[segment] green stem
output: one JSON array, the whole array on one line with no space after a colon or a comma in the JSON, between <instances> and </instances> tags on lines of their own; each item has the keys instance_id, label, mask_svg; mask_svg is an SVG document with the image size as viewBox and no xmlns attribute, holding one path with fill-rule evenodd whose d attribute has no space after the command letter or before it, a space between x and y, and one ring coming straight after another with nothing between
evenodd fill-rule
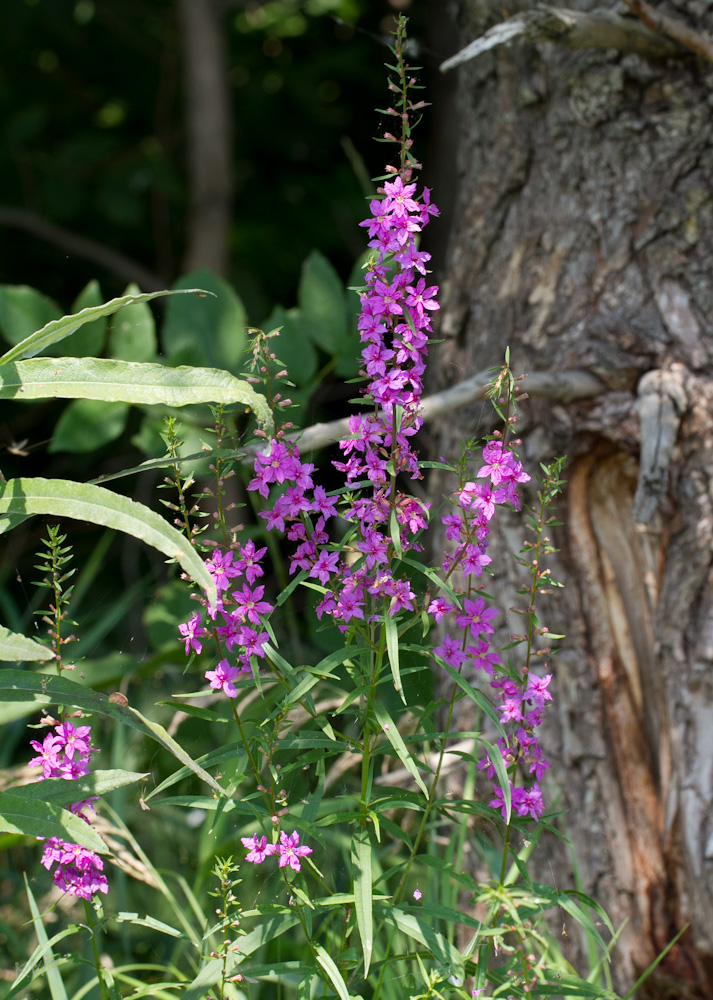
<instances>
[{"instance_id":1,"label":"green stem","mask_svg":"<svg viewBox=\"0 0 713 1000\"><path fill-rule=\"evenodd\" d=\"M98 982L101 993L104 1000L110 1000L106 987L98 949L96 939L96 923L95 916L89 902L84 899L85 914L89 928L95 967L96 967Z\"/></svg>"}]
</instances>

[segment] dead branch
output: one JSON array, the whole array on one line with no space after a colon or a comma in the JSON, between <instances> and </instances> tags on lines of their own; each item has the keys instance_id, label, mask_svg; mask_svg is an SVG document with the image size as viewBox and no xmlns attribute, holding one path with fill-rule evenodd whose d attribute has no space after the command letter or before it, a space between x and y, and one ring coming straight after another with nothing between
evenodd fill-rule
<instances>
[{"instance_id":1,"label":"dead branch","mask_svg":"<svg viewBox=\"0 0 713 1000\"><path fill-rule=\"evenodd\" d=\"M442 63L440 69L445 72L501 44L508 44L518 40L526 42L553 42L574 49L597 48L629 52L654 60L681 55L684 41L667 31L656 30L643 21L643 16L639 22L607 10L584 12L561 8L555 9L543 4L535 4L531 9L495 26L458 53ZM626 0L630 7L638 0Z\"/></svg>"}]
</instances>

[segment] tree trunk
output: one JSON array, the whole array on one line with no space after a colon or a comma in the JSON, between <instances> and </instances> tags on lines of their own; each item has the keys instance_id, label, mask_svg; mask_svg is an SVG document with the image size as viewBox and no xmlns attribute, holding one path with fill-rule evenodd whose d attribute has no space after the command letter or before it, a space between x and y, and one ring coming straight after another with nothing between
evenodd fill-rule
<instances>
[{"instance_id":1,"label":"tree trunk","mask_svg":"<svg viewBox=\"0 0 713 1000\"><path fill-rule=\"evenodd\" d=\"M713 393L711 354L713 347L713 124L713 64L640 22L621 3L601 16L587 0L569 0L579 38L541 26L550 17L539 4L509 2L505 14L539 18L509 44L497 45L460 67L454 101L435 106L434 117L458 121L458 149L443 148L444 176L454 178L454 210L442 223L449 242L442 284L439 368L431 377L436 390L502 361L509 344L514 372L587 370L606 384L605 394L585 402L529 400L521 407L521 457L530 473L560 453L569 455L553 576L566 584L564 595L546 605L545 623L567 637L549 663L557 684L546 741L556 782L547 795L567 809L563 827L573 842L581 887L601 902L621 932L611 963L616 987L625 992L687 921L690 927L638 995L644 997L713 997ZM459 49L503 19L503 0L454 0L449 7ZM457 454L460 443L483 430L480 405L473 405L441 419L434 429L436 454ZM692 33L713 31L711 6L689 0L658 5ZM547 842L558 885L572 884L572 862L559 844ZM611 45L586 27L605 18L620 32L611 47L583 48L585 43ZM523 526L502 521L502 544L520 548ZM500 557L496 588L512 584L516 568ZM444 6L435 1L434 17L443 20Z\"/></svg>"},{"instance_id":2,"label":"tree trunk","mask_svg":"<svg viewBox=\"0 0 713 1000\"><path fill-rule=\"evenodd\" d=\"M206 266L224 278L228 273L232 180L230 97L226 47L224 35L222 0L178 0L177 8L183 47L189 201L186 251L182 269L187 272Z\"/></svg>"}]
</instances>

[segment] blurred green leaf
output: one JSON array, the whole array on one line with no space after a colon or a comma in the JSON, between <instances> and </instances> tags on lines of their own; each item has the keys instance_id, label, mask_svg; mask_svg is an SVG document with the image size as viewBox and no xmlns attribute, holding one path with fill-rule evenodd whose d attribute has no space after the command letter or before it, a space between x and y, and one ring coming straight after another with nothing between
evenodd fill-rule
<instances>
[{"instance_id":1,"label":"blurred green leaf","mask_svg":"<svg viewBox=\"0 0 713 1000\"><path fill-rule=\"evenodd\" d=\"M54 453L61 452L84 453L94 451L119 438L125 429L130 410L129 404L121 402L109 402L92 399L75 399L65 409L58 420L47 452Z\"/></svg>"},{"instance_id":2,"label":"blurred green leaf","mask_svg":"<svg viewBox=\"0 0 713 1000\"><path fill-rule=\"evenodd\" d=\"M111 358L131 362L149 362L157 356L157 338L153 314L146 302L136 302L122 308L112 316L110 324L108 352ZM123 296L135 296L141 293L137 285L131 284L126 289Z\"/></svg>"},{"instance_id":3,"label":"blurred green leaf","mask_svg":"<svg viewBox=\"0 0 713 1000\"><path fill-rule=\"evenodd\" d=\"M210 298L192 298L185 296L169 300L161 333L162 348L172 365L186 365L207 366L236 371L242 364L246 343L247 314L241 300L231 286L208 270L203 269L181 278L175 285L176 290L183 290L197 283L212 294Z\"/></svg>"},{"instance_id":4,"label":"blurred green leaf","mask_svg":"<svg viewBox=\"0 0 713 1000\"><path fill-rule=\"evenodd\" d=\"M51 659L54 655L51 650L32 639L10 631L0 624L0 661L15 662L44 661Z\"/></svg>"},{"instance_id":5,"label":"blurred green leaf","mask_svg":"<svg viewBox=\"0 0 713 1000\"><path fill-rule=\"evenodd\" d=\"M52 321L58 319L62 314L57 305L46 296L35 289L25 285L0 285L0 331L7 342L13 345L19 344L36 331Z\"/></svg>"},{"instance_id":6,"label":"blurred green leaf","mask_svg":"<svg viewBox=\"0 0 713 1000\"><path fill-rule=\"evenodd\" d=\"M345 293L342 283L332 265L319 251L313 251L303 265L298 291L298 302L309 338L330 355L340 355L347 333L347 317L345 303Z\"/></svg>"},{"instance_id":7,"label":"blurred green leaf","mask_svg":"<svg viewBox=\"0 0 713 1000\"><path fill-rule=\"evenodd\" d=\"M278 305L265 322L264 327L265 332L270 332L277 328L281 328L279 337L271 342L271 348L288 371L288 378L298 387L304 385L315 375L318 365L317 353L309 337L308 325L301 311L297 307L287 311Z\"/></svg>"}]
</instances>

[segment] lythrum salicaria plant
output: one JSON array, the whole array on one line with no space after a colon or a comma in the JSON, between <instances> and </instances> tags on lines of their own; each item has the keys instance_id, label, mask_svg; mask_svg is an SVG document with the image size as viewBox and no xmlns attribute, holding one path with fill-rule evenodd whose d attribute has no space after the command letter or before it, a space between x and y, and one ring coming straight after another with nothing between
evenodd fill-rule
<instances>
[{"instance_id":1,"label":"lythrum salicaria plant","mask_svg":"<svg viewBox=\"0 0 713 1000\"><path fill-rule=\"evenodd\" d=\"M538 470L539 488L518 457L515 405L525 397L507 362L492 375L491 395L501 426L483 442L468 442L452 464L420 461L416 445L427 360L439 298L420 235L439 213L427 188L420 187L411 131L426 104L416 99L417 71L406 62L404 17L395 31L386 116L394 126L381 137L395 152L362 224L369 248L360 289L361 389L336 458L320 471L300 451L300 433L290 424L289 373L281 363L279 331L254 331L247 383L259 387L267 402L253 451L233 447L223 397L215 394L216 441L207 454L213 474L196 496L193 479L181 474L180 431L172 417L165 437L177 498L164 501L182 534L181 567L197 584L194 609L176 625L176 649L186 651L185 693L171 692L171 705L198 724L204 740L193 754L118 697L94 701L65 678L42 690L63 708L33 747L45 781L72 778L78 791L59 802L91 830L90 733L82 718L69 722L68 706L102 712L156 740L178 758L181 767L141 793L148 821L165 815L197 853L188 863L194 875L169 884L165 861L143 850L140 829L131 832L113 820L139 867L129 870L114 841L91 851L86 836L46 838L41 859L62 891L86 900L91 939L131 927L166 936L167 948L154 962L108 969L95 946L93 984L106 996L275 997L395 1000L440 997L614 996L601 977L609 953L600 931L609 922L585 895L533 882L527 868L555 782L539 733L557 686L548 664L554 637L538 622L538 599L555 585L547 568L562 461ZM489 538L502 508L521 513L529 536L521 553L522 583L517 609L524 626L505 649L494 647L497 623L504 610L488 595ZM588 977L579 976L563 957L547 919L566 911L602 953ZM112 861L132 877L141 878L144 912L111 910ZM61 671L62 537L51 535L48 573L54 593L54 656ZM253 512L236 525L231 477L244 468ZM438 503L426 501L420 483L433 466L452 487ZM447 753L462 758L462 794L446 792L442 778ZM452 729L460 700L469 699L479 725L466 733ZM40 954L18 972L17 989L30 983L53 948L41 942ZM127 772L97 772L96 793L128 782ZM435 673L446 679L447 698L436 697ZM258 409L244 382L242 402ZM147 886L164 918L152 914Z\"/></svg>"}]
</instances>

